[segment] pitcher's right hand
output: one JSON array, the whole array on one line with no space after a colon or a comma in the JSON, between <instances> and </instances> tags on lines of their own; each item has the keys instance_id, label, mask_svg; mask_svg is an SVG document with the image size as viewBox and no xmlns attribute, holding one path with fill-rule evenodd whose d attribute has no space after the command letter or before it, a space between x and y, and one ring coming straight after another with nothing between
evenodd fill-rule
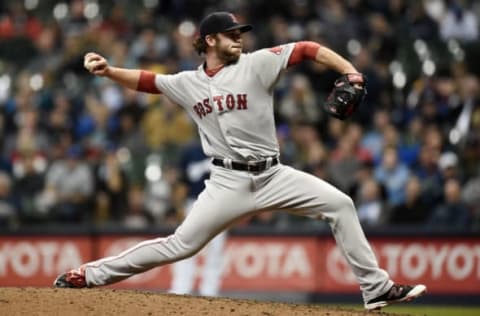
<instances>
[{"instance_id":1,"label":"pitcher's right hand","mask_svg":"<svg viewBox=\"0 0 480 316\"><path fill-rule=\"evenodd\" d=\"M84 56L84 67L91 73L100 76L106 76L110 67L106 59L102 56L96 53L90 52Z\"/></svg>"}]
</instances>

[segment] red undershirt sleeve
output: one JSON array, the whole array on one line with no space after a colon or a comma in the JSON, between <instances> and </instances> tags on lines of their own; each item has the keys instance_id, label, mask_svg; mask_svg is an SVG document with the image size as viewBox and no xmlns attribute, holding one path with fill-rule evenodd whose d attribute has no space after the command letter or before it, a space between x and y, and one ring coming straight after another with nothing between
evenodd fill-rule
<instances>
[{"instance_id":1,"label":"red undershirt sleeve","mask_svg":"<svg viewBox=\"0 0 480 316\"><path fill-rule=\"evenodd\" d=\"M294 43L296 44L291 54L287 65L290 66L295 65L305 60L315 60L318 49L322 46L317 43L310 41L302 41Z\"/></svg>"},{"instance_id":2,"label":"red undershirt sleeve","mask_svg":"<svg viewBox=\"0 0 480 316\"><path fill-rule=\"evenodd\" d=\"M162 92L156 87L155 80L155 73L148 71L141 70L140 77L138 81L137 90L138 91L155 94L159 94Z\"/></svg>"}]
</instances>

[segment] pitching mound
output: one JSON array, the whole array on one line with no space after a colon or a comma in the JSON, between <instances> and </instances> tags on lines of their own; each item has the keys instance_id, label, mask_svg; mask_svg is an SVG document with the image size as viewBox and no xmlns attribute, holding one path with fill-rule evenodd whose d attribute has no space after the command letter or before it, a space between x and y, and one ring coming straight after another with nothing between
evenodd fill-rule
<instances>
[{"instance_id":1,"label":"pitching mound","mask_svg":"<svg viewBox=\"0 0 480 316\"><path fill-rule=\"evenodd\" d=\"M0 288L0 310L2 315L110 315L118 316L123 315L156 315L167 316L171 315L196 316L221 316L225 315L234 316L287 316L294 315L298 316L321 315L335 316L340 315L393 315L376 311L371 313L347 310L327 308L321 305L288 304L223 298L212 298L174 295L148 292L105 289L64 289L42 288Z\"/></svg>"}]
</instances>

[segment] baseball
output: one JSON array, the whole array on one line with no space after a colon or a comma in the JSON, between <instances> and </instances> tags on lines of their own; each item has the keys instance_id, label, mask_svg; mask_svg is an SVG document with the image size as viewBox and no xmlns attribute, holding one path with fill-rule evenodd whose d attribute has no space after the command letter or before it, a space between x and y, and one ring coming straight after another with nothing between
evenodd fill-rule
<instances>
[{"instance_id":1,"label":"baseball","mask_svg":"<svg viewBox=\"0 0 480 316\"><path fill-rule=\"evenodd\" d=\"M105 60L99 56L95 54L87 54L84 60L84 66L88 71L93 72L100 70L105 67Z\"/></svg>"},{"instance_id":2,"label":"baseball","mask_svg":"<svg viewBox=\"0 0 480 316\"><path fill-rule=\"evenodd\" d=\"M91 60L86 60L84 65L87 70L91 72L94 71L94 70L97 65L97 61L93 59L89 59Z\"/></svg>"}]
</instances>

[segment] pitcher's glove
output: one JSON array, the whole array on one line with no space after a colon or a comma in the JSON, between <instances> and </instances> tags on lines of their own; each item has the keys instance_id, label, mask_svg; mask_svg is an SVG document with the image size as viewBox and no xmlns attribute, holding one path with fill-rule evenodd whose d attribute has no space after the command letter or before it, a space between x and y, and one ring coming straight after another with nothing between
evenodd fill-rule
<instances>
[{"instance_id":1,"label":"pitcher's glove","mask_svg":"<svg viewBox=\"0 0 480 316\"><path fill-rule=\"evenodd\" d=\"M329 96L324 104L324 110L332 116L341 120L344 120L352 115L355 111L363 102L367 93L366 84L366 79L364 75L359 73L351 73L347 74L344 74L335 81L335 85Z\"/></svg>"}]
</instances>

